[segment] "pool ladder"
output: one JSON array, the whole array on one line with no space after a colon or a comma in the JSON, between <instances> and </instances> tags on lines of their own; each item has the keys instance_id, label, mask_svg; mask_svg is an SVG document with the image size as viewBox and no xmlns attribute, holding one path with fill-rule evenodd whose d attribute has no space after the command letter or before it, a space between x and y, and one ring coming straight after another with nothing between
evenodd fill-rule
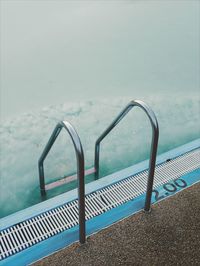
<instances>
[{"instance_id":1,"label":"pool ladder","mask_svg":"<svg viewBox=\"0 0 200 266\"><path fill-rule=\"evenodd\" d=\"M57 124L50 137L48 142L45 147L39 159L38 164L39 173L40 189L42 197L45 197L46 191L62 184L62 181L56 181L45 186L44 167L44 161L48 154L55 141L60 133L62 129L65 129L70 136L72 140L74 147L76 155L77 165L77 175L66 177L65 176L65 180L71 178L71 180L77 178L78 180L78 195L79 217L79 240L81 244L86 242L86 238L85 221L85 184L84 179L87 174L95 173L96 180L99 178L99 163L100 143L125 116L134 106L141 108L145 112L149 119L152 127L152 138L150 155L148 177L145 203L144 208L146 212L150 211L154 176L156 160L157 149L159 134L159 129L157 120L155 115L153 111L147 104L142 101L138 100L132 100L119 114L108 127L100 136L97 140L95 144L94 168L85 171L84 162L84 154L82 146L81 141L75 129L70 123L66 121L62 121Z\"/></svg>"}]
</instances>

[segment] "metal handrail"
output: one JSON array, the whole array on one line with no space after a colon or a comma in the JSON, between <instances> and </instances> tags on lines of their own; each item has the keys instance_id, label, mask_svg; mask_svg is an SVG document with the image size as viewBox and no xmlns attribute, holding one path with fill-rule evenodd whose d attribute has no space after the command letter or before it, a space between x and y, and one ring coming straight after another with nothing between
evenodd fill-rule
<instances>
[{"instance_id":1,"label":"metal handrail","mask_svg":"<svg viewBox=\"0 0 200 266\"><path fill-rule=\"evenodd\" d=\"M151 201L152 192L153 186L154 175L156 159L157 149L159 134L159 129L157 120L155 115L152 109L145 103L139 100L132 100L120 113L117 117L110 125L101 135L97 140L95 144L95 158L94 162L95 168L95 175L97 179L99 176L99 161L100 143L107 135L123 118L131 109L135 106L139 107L144 110L148 117L151 123L152 129L152 137L151 148L149 164L148 180L147 185L146 197L144 209L146 211L150 211Z\"/></svg>"},{"instance_id":2,"label":"metal handrail","mask_svg":"<svg viewBox=\"0 0 200 266\"><path fill-rule=\"evenodd\" d=\"M77 133L73 127L70 123L66 121L62 121L57 124L46 146L45 147L43 152L38 162L39 173L40 187L41 195L43 196L46 194L45 187L44 170L43 163L51 148L58 136L62 129L64 127L69 134L72 140L75 150L76 154L77 166L78 188L78 195L79 217L79 240L81 244L85 242L86 238L85 233L85 184L84 179L85 175L84 170L84 155L81 142L79 137Z\"/></svg>"}]
</instances>

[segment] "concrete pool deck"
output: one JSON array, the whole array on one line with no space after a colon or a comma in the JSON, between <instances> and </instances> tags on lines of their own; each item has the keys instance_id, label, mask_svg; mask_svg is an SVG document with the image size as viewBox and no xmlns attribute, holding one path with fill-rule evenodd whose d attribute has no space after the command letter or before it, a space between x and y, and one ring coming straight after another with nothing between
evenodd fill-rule
<instances>
[{"instance_id":1,"label":"concrete pool deck","mask_svg":"<svg viewBox=\"0 0 200 266\"><path fill-rule=\"evenodd\" d=\"M169 198L154 205L150 214L145 214L141 212L119 222L107 228L96 234L89 237L86 244L81 246L77 243L74 244L34 264L36 266L49 265L79 265L83 266L96 265L183 265L200 265L200 204L200 182L191 187Z\"/></svg>"}]
</instances>

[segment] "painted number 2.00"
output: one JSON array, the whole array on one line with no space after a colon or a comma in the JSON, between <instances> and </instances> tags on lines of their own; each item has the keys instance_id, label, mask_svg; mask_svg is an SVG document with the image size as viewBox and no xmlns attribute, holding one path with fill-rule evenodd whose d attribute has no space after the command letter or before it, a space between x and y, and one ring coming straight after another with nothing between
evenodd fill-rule
<instances>
[{"instance_id":1,"label":"painted number 2.00","mask_svg":"<svg viewBox=\"0 0 200 266\"><path fill-rule=\"evenodd\" d=\"M185 188L187 185L186 181L182 179L177 179L169 183L164 184L163 187L166 192L164 195L160 195L158 190L153 190L153 191L155 194L155 200L157 201L162 199L166 196L170 195L170 193L172 193L176 192L178 188Z\"/></svg>"}]
</instances>

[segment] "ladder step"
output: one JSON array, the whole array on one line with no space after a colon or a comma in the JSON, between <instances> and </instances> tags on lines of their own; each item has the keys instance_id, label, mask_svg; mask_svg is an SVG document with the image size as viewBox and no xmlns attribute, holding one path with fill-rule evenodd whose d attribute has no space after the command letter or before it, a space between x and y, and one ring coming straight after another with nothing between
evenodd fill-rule
<instances>
[{"instance_id":1,"label":"ladder step","mask_svg":"<svg viewBox=\"0 0 200 266\"><path fill-rule=\"evenodd\" d=\"M49 190L63 185L73 181L77 179L77 174L69 176L62 178L64 179L58 180L56 181L45 185L45 190ZM93 166L92 168L85 170L85 176L95 173L95 169Z\"/></svg>"}]
</instances>

